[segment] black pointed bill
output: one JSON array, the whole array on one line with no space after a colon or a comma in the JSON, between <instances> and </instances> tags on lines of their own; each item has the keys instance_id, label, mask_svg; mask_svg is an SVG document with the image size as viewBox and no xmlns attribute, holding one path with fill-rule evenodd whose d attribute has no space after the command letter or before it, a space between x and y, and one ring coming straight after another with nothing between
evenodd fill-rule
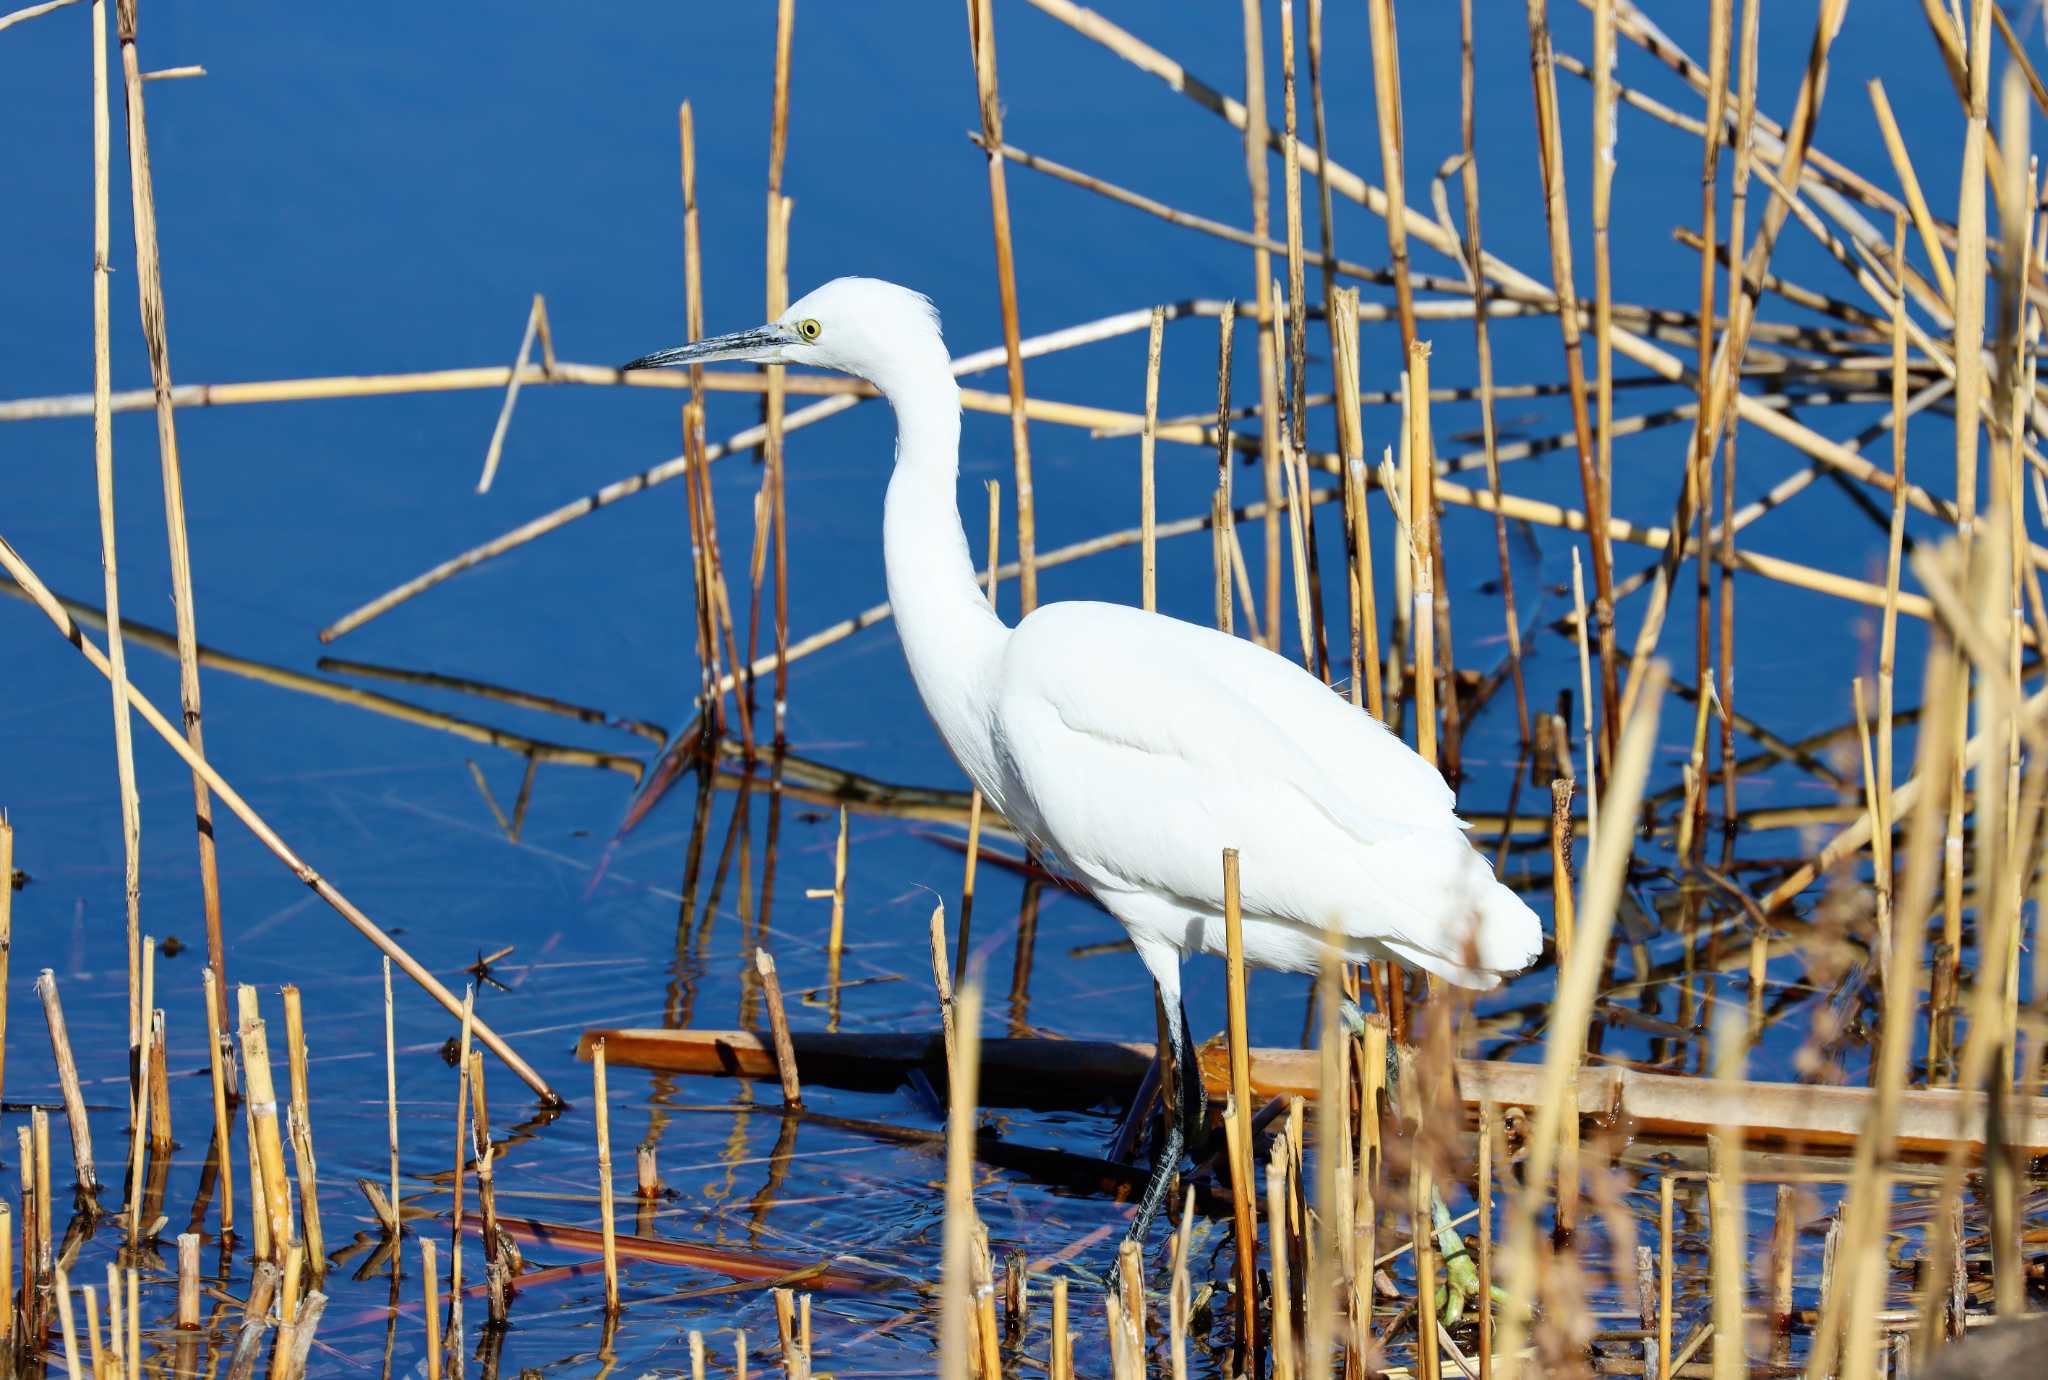
<instances>
[{"instance_id":1,"label":"black pointed bill","mask_svg":"<svg viewBox=\"0 0 2048 1380\"><path fill-rule=\"evenodd\" d=\"M685 364L701 364L724 361L754 361L777 362L786 348L800 342L795 333L784 326L770 324L672 348L642 357L622 366L622 372Z\"/></svg>"}]
</instances>

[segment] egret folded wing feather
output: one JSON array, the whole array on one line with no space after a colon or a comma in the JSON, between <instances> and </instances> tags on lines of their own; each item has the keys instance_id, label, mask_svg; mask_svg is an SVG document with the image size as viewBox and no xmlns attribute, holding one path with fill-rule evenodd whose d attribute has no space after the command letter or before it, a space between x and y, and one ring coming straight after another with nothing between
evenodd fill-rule
<instances>
[{"instance_id":1,"label":"egret folded wing feather","mask_svg":"<svg viewBox=\"0 0 2048 1380\"><path fill-rule=\"evenodd\" d=\"M1446 914L1476 907L1475 884L1494 885L1460 831L1448 790L1434 769L1414 758L1381 725L1290 664L1216 632L1107 605L1054 604L1024 619L1006 651L994 730L999 754L1017 789L1003 793L1033 802L1036 817L1018 821L1098 889L1162 892L1199 911L1221 910L1221 849L1235 846L1242 859L1241 896L1245 912L1438 952L1445 948Z\"/></svg>"}]
</instances>

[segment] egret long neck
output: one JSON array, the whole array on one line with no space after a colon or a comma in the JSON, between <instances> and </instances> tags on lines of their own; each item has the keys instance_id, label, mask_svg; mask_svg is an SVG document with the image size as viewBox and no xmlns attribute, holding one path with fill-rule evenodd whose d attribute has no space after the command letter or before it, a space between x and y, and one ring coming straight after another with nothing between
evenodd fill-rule
<instances>
[{"instance_id":1,"label":"egret long neck","mask_svg":"<svg viewBox=\"0 0 2048 1380\"><path fill-rule=\"evenodd\" d=\"M912 678L940 734L969 776L987 792L996 778L991 733L991 700L996 664L1009 631L990 608L979 582L959 515L956 492L960 427L959 395L941 348L936 359L907 379L878 380L896 413L899 434L896 461L885 504L884 548L888 593Z\"/></svg>"}]
</instances>

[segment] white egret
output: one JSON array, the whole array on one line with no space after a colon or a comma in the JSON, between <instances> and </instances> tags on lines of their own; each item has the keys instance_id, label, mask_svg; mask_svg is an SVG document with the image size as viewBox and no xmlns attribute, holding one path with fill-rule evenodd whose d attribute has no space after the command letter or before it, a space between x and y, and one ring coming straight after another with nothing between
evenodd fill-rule
<instances>
[{"instance_id":1,"label":"white egret","mask_svg":"<svg viewBox=\"0 0 2048 1380\"><path fill-rule=\"evenodd\" d=\"M898 441L882 529L888 593L913 681L945 743L984 797L1040 850L1061 860L1128 930L1168 1012L1175 1111L1129 1234L1142 1241L1188 1140L1201 1128L1201 1078L1180 1079L1192 1042L1179 987L1182 957L1225 950L1221 851L1239 849L1244 953L1252 965L1297 972L1317 969L1328 941L1348 960L1393 959L1466 987L1490 988L1539 956L1540 922L1468 843L1450 790L1435 767L1292 661L1248 641L1163 615L1096 601L1044 604L1010 628L992 610L979 585L957 506L961 405L936 311L925 296L877 279L846 277L824 284L766 325L646 356L626 369L735 360L824 367L863 377L881 390L896 414Z\"/></svg>"}]
</instances>

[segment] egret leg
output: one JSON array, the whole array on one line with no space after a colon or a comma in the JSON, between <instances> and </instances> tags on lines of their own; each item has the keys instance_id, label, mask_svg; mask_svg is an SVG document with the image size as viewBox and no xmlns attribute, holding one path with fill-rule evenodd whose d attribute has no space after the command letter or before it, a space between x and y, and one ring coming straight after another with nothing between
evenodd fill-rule
<instances>
[{"instance_id":1,"label":"egret leg","mask_svg":"<svg viewBox=\"0 0 2048 1380\"><path fill-rule=\"evenodd\" d=\"M1169 1069L1167 1096L1178 1114L1167 1119L1166 1133L1155 1157L1150 1175L1125 1240L1136 1241L1141 1249L1178 1168L1185 1143L1183 1128L1184 1114L1191 1106L1184 1092L1187 1080L1184 1075L1190 1043L1188 1038L1185 1013L1176 1001L1179 1020L1167 1022L1172 1056Z\"/></svg>"},{"instance_id":2,"label":"egret leg","mask_svg":"<svg viewBox=\"0 0 2048 1380\"><path fill-rule=\"evenodd\" d=\"M1182 1120L1182 1134L1185 1145L1190 1153L1198 1153L1207 1133L1207 1100L1204 1080L1198 1067L1190 1067L1188 1076L1181 1079L1178 1113ZM1194 1060L1196 1047L1183 1001L1178 1004L1179 1031L1174 1035L1174 1057L1177 1067L1185 1060Z\"/></svg>"}]
</instances>

